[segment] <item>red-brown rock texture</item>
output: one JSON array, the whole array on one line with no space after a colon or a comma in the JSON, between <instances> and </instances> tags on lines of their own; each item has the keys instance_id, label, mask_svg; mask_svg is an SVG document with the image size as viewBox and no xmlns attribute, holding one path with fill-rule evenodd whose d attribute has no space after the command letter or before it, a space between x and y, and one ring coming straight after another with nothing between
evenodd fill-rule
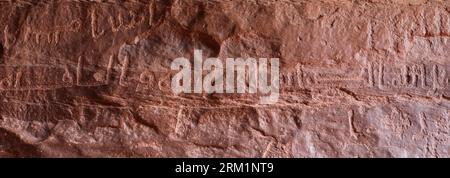
<instances>
[{"instance_id":1,"label":"red-brown rock texture","mask_svg":"<svg viewBox=\"0 0 450 178\"><path fill-rule=\"evenodd\" d=\"M450 2L426 0L244 0L161 0L157 1L71 0L57 1L12 0L0 2L0 157L450 157ZM205 57L276 57L280 59L280 98L276 104L267 105L259 104L259 97L251 94L174 94L169 86L174 72L169 68L172 60L179 57L192 58L194 49L202 49Z\"/></svg>"}]
</instances>

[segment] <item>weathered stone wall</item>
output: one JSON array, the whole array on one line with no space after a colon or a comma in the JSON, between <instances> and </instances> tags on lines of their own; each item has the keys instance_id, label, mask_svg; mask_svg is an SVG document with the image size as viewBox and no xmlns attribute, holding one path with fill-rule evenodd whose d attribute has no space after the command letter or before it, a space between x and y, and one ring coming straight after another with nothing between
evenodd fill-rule
<instances>
[{"instance_id":1,"label":"weathered stone wall","mask_svg":"<svg viewBox=\"0 0 450 178\"><path fill-rule=\"evenodd\" d=\"M276 157L450 157L450 5L449 1L401 0L321 0L258 0L224 0L96 1L63 1L52 3L46 1L21 0L12 2L0 2L0 156L5 157ZM170 70L171 61L178 57L192 58L194 49L202 49L205 57L280 57L280 99L275 105L258 104L259 96L250 94L173 94L170 84L174 71Z\"/></svg>"}]
</instances>

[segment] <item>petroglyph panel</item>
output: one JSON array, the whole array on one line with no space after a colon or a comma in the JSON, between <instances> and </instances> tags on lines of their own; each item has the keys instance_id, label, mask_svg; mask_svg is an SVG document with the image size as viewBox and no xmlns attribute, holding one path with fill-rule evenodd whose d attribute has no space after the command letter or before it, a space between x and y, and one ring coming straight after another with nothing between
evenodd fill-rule
<instances>
[{"instance_id":1,"label":"petroglyph panel","mask_svg":"<svg viewBox=\"0 0 450 178\"><path fill-rule=\"evenodd\" d=\"M450 157L450 3L445 1L351 1L343 0L219 1L187 0L97 1L48 1L20 0L0 2L0 157ZM227 58L259 59L264 58L279 58L279 97L274 104L261 104L260 99L265 94L257 92L229 93L175 93L171 87L173 78L181 71L171 69L172 61L177 58L186 58L193 68L185 70L190 72L192 86L207 77L212 68L201 66L204 70L198 76L195 70L195 49L202 50L201 59L218 58L223 68L224 80ZM251 75L246 75L241 79L246 88L252 87Z\"/></svg>"}]
</instances>

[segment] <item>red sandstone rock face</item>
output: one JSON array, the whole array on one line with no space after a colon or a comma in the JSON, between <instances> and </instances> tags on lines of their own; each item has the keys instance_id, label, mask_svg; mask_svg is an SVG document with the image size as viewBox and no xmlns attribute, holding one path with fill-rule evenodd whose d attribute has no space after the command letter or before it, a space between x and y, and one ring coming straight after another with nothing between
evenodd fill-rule
<instances>
[{"instance_id":1,"label":"red sandstone rock face","mask_svg":"<svg viewBox=\"0 0 450 178\"><path fill-rule=\"evenodd\" d=\"M344 0L314 1L299 0L221 1L183 0L121 2L117 1L92 2L75 0L71 2L49 3L42 1L24 0L13 2L0 2L0 28L1 32L0 65L0 157L450 157L450 117L450 3L444 1L406 0L390 2L375 0L348 1ZM172 60L179 57L192 58L194 49L202 49L204 57L276 57L280 58L280 98L276 104L260 105L258 95L246 94L174 94L169 86L174 72L169 68Z\"/></svg>"}]
</instances>

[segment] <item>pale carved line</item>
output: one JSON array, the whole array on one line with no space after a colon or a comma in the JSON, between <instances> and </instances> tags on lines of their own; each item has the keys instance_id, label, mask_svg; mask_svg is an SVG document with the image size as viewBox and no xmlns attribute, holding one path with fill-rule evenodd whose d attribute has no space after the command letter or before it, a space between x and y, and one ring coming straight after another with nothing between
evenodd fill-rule
<instances>
[{"instance_id":1,"label":"pale carved line","mask_svg":"<svg viewBox=\"0 0 450 178\"><path fill-rule=\"evenodd\" d=\"M352 110L351 109L348 113L348 123L350 136L351 136L356 139L358 139L358 133L355 128L354 123L354 111Z\"/></svg>"},{"instance_id":2,"label":"pale carved line","mask_svg":"<svg viewBox=\"0 0 450 178\"><path fill-rule=\"evenodd\" d=\"M178 112L176 120L176 123L175 127L174 132L177 136L179 133L180 121L183 115L182 116L184 108L185 107L181 107Z\"/></svg>"},{"instance_id":3,"label":"pale carved line","mask_svg":"<svg viewBox=\"0 0 450 178\"><path fill-rule=\"evenodd\" d=\"M270 150L271 149L274 142L272 139L267 145L262 155L262 158L266 158Z\"/></svg>"}]
</instances>

